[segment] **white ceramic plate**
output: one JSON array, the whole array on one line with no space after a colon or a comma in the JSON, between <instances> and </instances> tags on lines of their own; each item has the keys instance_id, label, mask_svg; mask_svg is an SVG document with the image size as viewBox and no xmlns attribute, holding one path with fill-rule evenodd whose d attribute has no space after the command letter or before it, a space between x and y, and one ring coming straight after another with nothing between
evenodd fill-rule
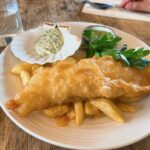
<instances>
[{"instance_id":1,"label":"white ceramic plate","mask_svg":"<svg viewBox=\"0 0 150 150\"><path fill-rule=\"evenodd\" d=\"M26 132L39 139L48 143L54 144L59 146L76 149L100 149L102 150L107 149L111 149L120 147L125 146L138 141L150 134L150 102L149 97L144 98L141 103L142 107L137 113L131 114L126 114L126 123L122 124L117 123L113 121L108 118L99 119L95 120L85 119L84 124L79 127L77 127L73 124L67 127L63 128L56 125L54 120L48 118L37 112L32 113L27 117L20 117L14 113L9 111L5 108L5 104L8 99L14 96L15 93L19 91L22 87L19 78L11 74L10 69L17 63L21 61L15 57L14 57L9 47L1 54L0 59L0 103L2 108L12 121L18 126ZM127 43L129 47L136 47L140 46L148 48L148 45L136 38L128 34L117 29L113 29L117 34L123 38L122 43ZM81 34L83 30L86 26L93 25L92 23L78 22L68 22L65 24L71 25L73 33Z\"/></svg>"}]
</instances>

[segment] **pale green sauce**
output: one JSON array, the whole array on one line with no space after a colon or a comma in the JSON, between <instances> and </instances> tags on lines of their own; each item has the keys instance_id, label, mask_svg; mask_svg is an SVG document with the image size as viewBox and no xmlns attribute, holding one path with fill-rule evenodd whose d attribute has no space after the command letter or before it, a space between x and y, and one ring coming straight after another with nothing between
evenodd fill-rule
<instances>
[{"instance_id":1,"label":"pale green sauce","mask_svg":"<svg viewBox=\"0 0 150 150\"><path fill-rule=\"evenodd\" d=\"M56 53L63 47L64 43L64 38L61 31L60 30L57 26L56 27L49 30L45 32L45 34L40 37L37 41L35 46L35 50L38 55L41 56L50 55L52 53Z\"/></svg>"},{"instance_id":2,"label":"pale green sauce","mask_svg":"<svg viewBox=\"0 0 150 150\"><path fill-rule=\"evenodd\" d=\"M96 30L93 30L94 35L100 36L99 35L101 36L107 34L108 32Z\"/></svg>"}]
</instances>

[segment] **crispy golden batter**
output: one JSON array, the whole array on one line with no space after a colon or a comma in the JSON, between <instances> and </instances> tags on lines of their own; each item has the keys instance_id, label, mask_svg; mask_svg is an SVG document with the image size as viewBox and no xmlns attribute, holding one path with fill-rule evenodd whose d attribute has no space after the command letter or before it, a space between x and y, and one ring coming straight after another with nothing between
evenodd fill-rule
<instances>
[{"instance_id":1,"label":"crispy golden batter","mask_svg":"<svg viewBox=\"0 0 150 150\"><path fill-rule=\"evenodd\" d=\"M142 70L130 67L124 67L121 62L115 61L112 57L108 56L107 57L83 59L77 62L73 59L64 60L57 63L51 67L44 68L44 67L39 68L33 76L22 92L17 95L14 99L9 101L6 105L8 109L11 109L19 114L23 116L35 110L40 110L48 107L53 105L57 105L67 103L78 100L83 100L102 97L114 99L115 98L128 98L141 97L145 94L150 93L150 66Z\"/></svg>"}]
</instances>

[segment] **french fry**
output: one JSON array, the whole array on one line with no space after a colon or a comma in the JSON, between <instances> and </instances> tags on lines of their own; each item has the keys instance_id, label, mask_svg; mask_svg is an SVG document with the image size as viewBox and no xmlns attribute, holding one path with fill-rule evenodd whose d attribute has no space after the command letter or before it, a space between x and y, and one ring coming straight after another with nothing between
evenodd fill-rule
<instances>
[{"instance_id":1,"label":"french fry","mask_svg":"<svg viewBox=\"0 0 150 150\"><path fill-rule=\"evenodd\" d=\"M57 125L60 127L68 126L70 122L70 119L65 115L61 116L59 116L55 118L56 120Z\"/></svg>"},{"instance_id":2,"label":"french fry","mask_svg":"<svg viewBox=\"0 0 150 150\"><path fill-rule=\"evenodd\" d=\"M26 71L31 73L32 69L32 65L24 62L22 63L20 63L14 66L11 70L12 73L19 75L21 72L22 71Z\"/></svg>"},{"instance_id":3,"label":"french fry","mask_svg":"<svg viewBox=\"0 0 150 150\"><path fill-rule=\"evenodd\" d=\"M124 103L118 103L117 105L121 111L127 112L131 112L132 113L137 111L137 109L135 105L128 103L130 104Z\"/></svg>"},{"instance_id":4,"label":"french fry","mask_svg":"<svg viewBox=\"0 0 150 150\"><path fill-rule=\"evenodd\" d=\"M34 71L40 67L42 66L38 64L32 64L32 73L33 75Z\"/></svg>"},{"instance_id":5,"label":"french fry","mask_svg":"<svg viewBox=\"0 0 150 150\"><path fill-rule=\"evenodd\" d=\"M100 112L97 108L92 105L91 105L89 101L86 101L84 105L84 108L85 114L90 115L98 115Z\"/></svg>"},{"instance_id":6,"label":"french fry","mask_svg":"<svg viewBox=\"0 0 150 150\"><path fill-rule=\"evenodd\" d=\"M24 86L28 83L31 77L31 74L29 72L25 71L21 71L20 76L22 83Z\"/></svg>"},{"instance_id":7,"label":"french fry","mask_svg":"<svg viewBox=\"0 0 150 150\"><path fill-rule=\"evenodd\" d=\"M90 102L91 104L96 107L103 112L108 116L114 120L118 122L122 123L124 122L124 118L121 112L118 108L111 100L103 98L98 98L100 99L92 100Z\"/></svg>"},{"instance_id":8,"label":"french fry","mask_svg":"<svg viewBox=\"0 0 150 150\"><path fill-rule=\"evenodd\" d=\"M75 112L76 111L72 110L67 113L67 117L70 119L74 119L75 117Z\"/></svg>"},{"instance_id":9,"label":"french fry","mask_svg":"<svg viewBox=\"0 0 150 150\"><path fill-rule=\"evenodd\" d=\"M69 110L69 105L59 105L61 106L57 106L51 107L49 108L44 110L43 112L46 116L54 118L55 117L56 117L66 114Z\"/></svg>"},{"instance_id":10,"label":"french fry","mask_svg":"<svg viewBox=\"0 0 150 150\"><path fill-rule=\"evenodd\" d=\"M83 102L81 101L77 101L79 102L75 102L74 105L75 115L75 119L76 125L79 125L77 126L81 125L82 121L83 123L84 117L84 113Z\"/></svg>"}]
</instances>

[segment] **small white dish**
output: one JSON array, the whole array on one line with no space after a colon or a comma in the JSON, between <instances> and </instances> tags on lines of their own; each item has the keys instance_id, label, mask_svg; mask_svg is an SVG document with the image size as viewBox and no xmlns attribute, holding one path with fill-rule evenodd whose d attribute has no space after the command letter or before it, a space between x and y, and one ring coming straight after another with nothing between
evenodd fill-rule
<instances>
[{"instance_id":1,"label":"small white dish","mask_svg":"<svg viewBox=\"0 0 150 150\"><path fill-rule=\"evenodd\" d=\"M18 34L14 37L12 42L11 45L11 49L14 55L21 60L25 62L27 62L31 64L38 64L53 63L59 60L63 60L72 55L77 51L80 46L82 38L82 37L77 36L74 34L70 33L67 29L68 28L61 28L60 26L60 29L63 35L64 39L64 44L62 48L56 53L51 53L50 55L44 56L40 56L36 54L35 50L35 46L37 41L45 32L46 31L54 27L54 26L43 25L43 26Z\"/></svg>"}]
</instances>

